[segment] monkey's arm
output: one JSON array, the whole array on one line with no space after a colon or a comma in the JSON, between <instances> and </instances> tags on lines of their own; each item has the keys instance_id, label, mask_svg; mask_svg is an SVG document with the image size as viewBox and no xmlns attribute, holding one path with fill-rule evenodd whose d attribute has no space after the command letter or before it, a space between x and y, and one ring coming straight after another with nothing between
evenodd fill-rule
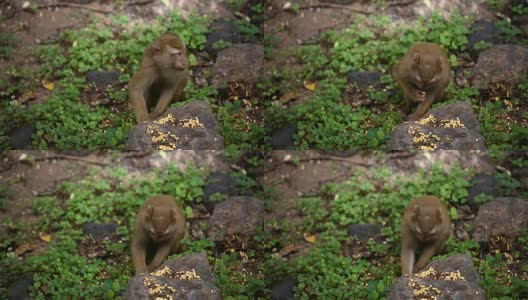
<instances>
[{"instance_id":1,"label":"monkey's arm","mask_svg":"<svg viewBox=\"0 0 528 300\"><path fill-rule=\"evenodd\" d=\"M422 253L415 266L414 267L414 273L416 273L423 269L434 255L439 252L439 251L443 246L444 242L435 242L435 243L428 245L423 249Z\"/></svg>"},{"instance_id":2,"label":"monkey's arm","mask_svg":"<svg viewBox=\"0 0 528 300\"><path fill-rule=\"evenodd\" d=\"M431 106L435 100L438 94L438 89L437 91L436 89L429 93L426 93L424 101L419 103L419 104L415 112L407 116L406 120L409 121L415 121L417 120L424 115Z\"/></svg>"},{"instance_id":3,"label":"monkey's arm","mask_svg":"<svg viewBox=\"0 0 528 300\"><path fill-rule=\"evenodd\" d=\"M149 121L147 106L144 96L144 92L147 88L149 83L148 78L152 77L149 71L145 70L139 70L133 77L130 81L128 90L129 98L129 102L133 109L135 113L137 122L140 123L144 121Z\"/></svg>"},{"instance_id":4,"label":"monkey's arm","mask_svg":"<svg viewBox=\"0 0 528 300\"><path fill-rule=\"evenodd\" d=\"M152 272L162 264L164 259L167 258L170 253L171 249L171 244L167 242L159 245L158 246L156 253L153 259L147 268L148 268L149 272Z\"/></svg>"},{"instance_id":5,"label":"monkey's arm","mask_svg":"<svg viewBox=\"0 0 528 300\"><path fill-rule=\"evenodd\" d=\"M170 88L163 91L154 109L150 115L151 120L158 118L166 109L172 101L177 100L175 101L183 99L184 89L188 80L188 74L184 72L177 73L176 77Z\"/></svg>"},{"instance_id":6,"label":"monkey's arm","mask_svg":"<svg viewBox=\"0 0 528 300\"><path fill-rule=\"evenodd\" d=\"M146 242L144 239L140 238L135 238L133 237L131 245L131 249L132 259L134 267L136 274L146 273L147 271L146 258ZM138 232L133 234L138 235Z\"/></svg>"},{"instance_id":7,"label":"monkey's arm","mask_svg":"<svg viewBox=\"0 0 528 300\"><path fill-rule=\"evenodd\" d=\"M413 274L413 266L415 258L416 242L410 237L410 233L402 234L401 241L402 239L401 245L400 262L402 273L402 275Z\"/></svg>"}]
</instances>

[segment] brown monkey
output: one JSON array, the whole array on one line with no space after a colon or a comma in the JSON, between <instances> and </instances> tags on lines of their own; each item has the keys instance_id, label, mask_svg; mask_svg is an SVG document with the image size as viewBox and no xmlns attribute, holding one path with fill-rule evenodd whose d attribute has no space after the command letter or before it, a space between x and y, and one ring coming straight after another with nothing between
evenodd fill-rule
<instances>
[{"instance_id":1,"label":"brown monkey","mask_svg":"<svg viewBox=\"0 0 528 300\"><path fill-rule=\"evenodd\" d=\"M189 79L188 66L187 50L182 40L176 35L166 33L160 37L151 45L145 50L139 70L134 75L130 80L128 88L129 101L135 113L137 122L141 122L155 119L161 115L173 100L180 100L183 96L183 91ZM149 114L147 106L155 104L154 110Z\"/></svg>"},{"instance_id":2,"label":"brown monkey","mask_svg":"<svg viewBox=\"0 0 528 300\"><path fill-rule=\"evenodd\" d=\"M136 274L151 272L161 265L164 259L170 254L180 250L180 242L185 235L186 221L184 216L180 208L176 203L173 197L165 195L158 195L152 197L145 202L138 212L131 240L131 249L132 259ZM153 257L149 265L147 267L147 257Z\"/></svg>"},{"instance_id":3,"label":"brown monkey","mask_svg":"<svg viewBox=\"0 0 528 300\"><path fill-rule=\"evenodd\" d=\"M393 78L398 82L402 89L406 104L404 109L406 114L411 113L412 104L417 102L418 106L415 112L406 117L406 121L415 121L425 114L434 102L443 99L445 90L450 83L452 79L451 69L446 55L442 49L436 43L419 43L411 47L408 53L393 67L392 74Z\"/></svg>"},{"instance_id":4,"label":"brown monkey","mask_svg":"<svg viewBox=\"0 0 528 300\"><path fill-rule=\"evenodd\" d=\"M402 275L413 274L424 268L431 258L443 250L445 243L451 234L451 223L448 212L446 208L438 197L434 196L421 196L410 202L404 214L401 226L401 254L400 259ZM415 265L415 252L418 247L422 247L422 253Z\"/></svg>"}]
</instances>

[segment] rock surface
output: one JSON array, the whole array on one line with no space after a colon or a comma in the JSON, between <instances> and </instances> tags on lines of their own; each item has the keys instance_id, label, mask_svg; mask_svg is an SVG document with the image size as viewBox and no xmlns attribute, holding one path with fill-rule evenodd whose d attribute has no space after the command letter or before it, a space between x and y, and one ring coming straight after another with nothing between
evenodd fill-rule
<instances>
[{"instance_id":1,"label":"rock surface","mask_svg":"<svg viewBox=\"0 0 528 300\"><path fill-rule=\"evenodd\" d=\"M109 85L119 82L119 78L120 74L118 71L89 71L86 75L86 80L88 84L92 84L97 88L103 88Z\"/></svg>"},{"instance_id":2,"label":"rock surface","mask_svg":"<svg viewBox=\"0 0 528 300\"><path fill-rule=\"evenodd\" d=\"M7 293L7 299L12 300L27 300L31 299L30 295L29 294L29 289L33 284L33 278L31 275L25 274L27 275L24 275L19 279L11 285L9 287Z\"/></svg>"},{"instance_id":3,"label":"rock surface","mask_svg":"<svg viewBox=\"0 0 528 300\"><path fill-rule=\"evenodd\" d=\"M291 123L275 131L271 135L271 145L273 150L285 150L294 148L294 136L298 131L297 125Z\"/></svg>"},{"instance_id":4,"label":"rock surface","mask_svg":"<svg viewBox=\"0 0 528 300\"><path fill-rule=\"evenodd\" d=\"M27 149L32 147L32 135L36 133L37 129L36 125L32 124L25 124L13 130L10 134L10 144L12 149Z\"/></svg>"},{"instance_id":5,"label":"rock surface","mask_svg":"<svg viewBox=\"0 0 528 300\"><path fill-rule=\"evenodd\" d=\"M469 191L468 198L468 203L471 208L474 209L478 206L477 199L483 197L495 197L497 193L497 180L495 176L481 173L474 176L471 181L471 187Z\"/></svg>"},{"instance_id":6,"label":"rock surface","mask_svg":"<svg viewBox=\"0 0 528 300\"><path fill-rule=\"evenodd\" d=\"M496 26L494 22L482 19L481 19L474 22L471 26L471 33L468 39L468 49L473 59L477 59L479 55L484 49L479 48L479 43L483 42L487 44L492 44L489 46L500 43L501 39L501 33L500 29Z\"/></svg>"},{"instance_id":7,"label":"rock surface","mask_svg":"<svg viewBox=\"0 0 528 300\"><path fill-rule=\"evenodd\" d=\"M465 299L486 300L486 291L479 286L479 279L478 274L473 266L472 260L470 254L460 254L452 256L440 261L433 261L426 266L423 271L413 276L404 276L397 279L393 284L388 295L388 299L394 300L405 299L453 299L461 300Z\"/></svg>"},{"instance_id":8,"label":"rock surface","mask_svg":"<svg viewBox=\"0 0 528 300\"><path fill-rule=\"evenodd\" d=\"M230 47L222 50L218 54L217 59L212 69L211 85L215 88L222 89L230 89L232 93L236 93L242 95L250 94L255 84L260 80L264 59L264 47L256 44L235 44Z\"/></svg>"},{"instance_id":9,"label":"rock surface","mask_svg":"<svg viewBox=\"0 0 528 300\"><path fill-rule=\"evenodd\" d=\"M528 75L528 47L524 46L505 44L507 45L497 45L484 51L480 54L477 62L473 68L473 72L472 85L480 89L485 89L489 88L495 84L505 84L510 87L519 83L524 76Z\"/></svg>"},{"instance_id":10,"label":"rock surface","mask_svg":"<svg viewBox=\"0 0 528 300\"><path fill-rule=\"evenodd\" d=\"M208 176L204 190L203 198L203 202L206 207L209 211L213 211L214 207L218 202L210 198L215 194L221 194L225 196L230 196L234 195L235 191L235 183L232 177L225 173L219 172L213 172Z\"/></svg>"},{"instance_id":11,"label":"rock surface","mask_svg":"<svg viewBox=\"0 0 528 300\"><path fill-rule=\"evenodd\" d=\"M127 287L124 298L128 300L145 299L168 299L205 300L222 299L221 295L221 291L216 285L216 280L209 265L208 259L205 253L197 253L188 255L180 258L167 261L163 264L155 271L149 274L137 275L130 280Z\"/></svg>"},{"instance_id":12,"label":"rock surface","mask_svg":"<svg viewBox=\"0 0 528 300\"><path fill-rule=\"evenodd\" d=\"M477 216L474 221L473 230L473 239L478 242L488 242L492 236L493 237L517 238L521 234L521 230L528 226L528 199L512 198L497 198L496 200L488 202L480 206Z\"/></svg>"},{"instance_id":13,"label":"rock surface","mask_svg":"<svg viewBox=\"0 0 528 300\"><path fill-rule=\"evenodd\" d=\"M218 42L222 43L222 42L230 44L230 45L243 42L244 38L240 29L237 25L234 20L218 19L211 23L209 27L209 32L207 36L206 49L208 53L212 55L214 59L222 49L214 47Z\"/></svg>"},{"instance_id":14,"label":"rock surface","mask_svg":"<svg viewBox=\"0 0 528 300\"><path fill-rule=\"evenodd\" d=\"M379 236L380 236L381 232L382 226L378 224L350 224L352 225L348 225L347 230L349 236L354 237L360 240L365 241L369 239L370 238L375 238Z\"/></svg>"},{"instance_id":15,"label":"rock surface","mask_svg":"<svg viewBox=\"0 0 528 300\"><path fill-rule=\"evenodd\" d=\"M387 147L390 150L434 150L438 149L453 150L486 150L485 138L480 134L480 128L469 101L455 103L432 109L416 122L406 122L396 127L393 131Z\"/></svg>"},{"instance_id":16,"label":"rock surface","mask_svg":"<svg viewBox=\"0 0 528 300\"><path fill-rule=\"evenodd\" d=\"M369 87L374 87L381 83L381 72L353 72L348 72L347 77L348 83L358 88L360 91L365 92L367 91Z\"/></svg>"},{"instance_id":17,"label":"rock surface","mask_svg":"<svg viewBox=\"0 0 528 300\"><path fill-rule=\"evenodd\" d=\"M224 142L223 138L218 131L219 128L213 115L211 107L208 101L197 101L175 108L171 108L155 121L144 122L136 126L130 133L125 148L128 150L171 150L175 149L192 150L224 150Z\"/></svg>"},{"instance_id":18,"label":"rock surface","mask_svg":"<svg viewBox=\"0 0 528 300\"><path fill-rule=\"evenodd\" d=\"M230 240L234 237L239 238L243 246L259 227L263 226L264 208L264 203L259 199L247 196L236 196L217 204L214 209L213 215L209 218L208 237L215 242Z\"/></svg>"}]
</instances>

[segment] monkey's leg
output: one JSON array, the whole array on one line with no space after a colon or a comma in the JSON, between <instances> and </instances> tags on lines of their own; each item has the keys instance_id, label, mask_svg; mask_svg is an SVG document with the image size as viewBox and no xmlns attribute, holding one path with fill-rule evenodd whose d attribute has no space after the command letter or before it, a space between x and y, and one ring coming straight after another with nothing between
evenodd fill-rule
<instances>
[{"instance_id":1,"label":"monkey's leg","mask_svg":"<svg viewBox=\"0 0 528 300\"><path fill-rule=\"evenodd\" d=\"M151 112L150 117L151 120L158 118L165 110L172 101L175 95L176 89L177 88L172 87L167 89L166 89L162 92L158 101L153 111Z\"/></svg>"},{"instance_id":2,"label":"monkey's leg","mask_svg":"<svg viewBox=\"0 0 528 300\"><path fill-rule=\"evenodd\" d=\"M135 113L137 122L140 123L144 121L148 121L149 119L147 108L147 106L143 95L143 91L140 89L133 89L129 91L129 102L133 109Z\"/></svg>"},{"instance_id":3,"label":"monkey's leg","mask_svg":"<svg viewBox=\"0 0 528 300\"><path fill-rule=\"evenodd\" d=\"M425 267L432 257L436 254L438 250L442 245L438 243L433 243L424 247L423 251L415 266L414 267L414 273L416 273Z\"/></svg>"},{"instance_id":4,"label":"monkey's leg","mask_svg":"<svg viewBox=\"0 0 528 300\"><path fill-rule=\"evenodd\" d=\"M171 249L171 245L169 243L166 243L159 245L155 255L153 259L147 268L148 268L149 272L152 272L162 264L164 259L170 254Z\"/></svg>"},{"instance_id":5,"label":"monkey's leg","mask_svg":"<svg viewBox=\"0 0 528 300\"><path fill-rule=\"evenodd\" d=\"M134 242L131 249L132 259L136 274L146 273L147 271L146 258L146 245L138 242Z\"/></svg>"}]
</instances>

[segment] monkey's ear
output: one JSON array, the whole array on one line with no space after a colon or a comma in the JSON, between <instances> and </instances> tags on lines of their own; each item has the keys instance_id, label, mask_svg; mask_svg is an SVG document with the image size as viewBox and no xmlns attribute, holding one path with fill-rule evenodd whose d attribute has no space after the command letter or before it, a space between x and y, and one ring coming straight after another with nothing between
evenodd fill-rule
<instances>
[{"instance_id":1,"label":"monkey's ear","mask_svg":"<svg viewBox=\"0 0 528 300\"><path fill-rule=\"evenodd\" d=\"M153 213L153 209L152 206L147 206L147 216L150 217L151 217Z\"/></svg>"},{"instance_id":2,"label":"monkey's ear","mask_svg":"<svg viewBox=\"0 0 528 300\"><path fill-rule=\"evenodd\" d=\"M160 45L159 41L155 41L152 45L153 46L151 46L153 50L158 51L160 50Z\"/></svg>"},{"instance_id":3,"label":"monkey's ear","mask_svg":"<svg viewBox=\"0 0 528 300\"><path fill-rule=\"evenodd\" d=\"M418 53L414 53L412 59L411 67L416 68L418 65L420 61L420 55Z\"/></svg>"},{"instance_id":4,"label":"monkey's ear","mask_svg":"<svg viewBox=\"0 0 528 300\"><path fill-rule=\"evenodd\" d=\"M414 205L412 211L411 218L413 221L416 220L419 214L419 205Z\"/></svg>"},{"instance_id":5,"label":"monkey's ear","mask_svg":"<svg viewBox=\"0 0 528 300\"><path fill-rule=\"evenodd\" d=\"M439 73L441 70L442 72L443 67L443 63L440 57L437 59L437 65Z\"/></svg>"}]
</instances>

